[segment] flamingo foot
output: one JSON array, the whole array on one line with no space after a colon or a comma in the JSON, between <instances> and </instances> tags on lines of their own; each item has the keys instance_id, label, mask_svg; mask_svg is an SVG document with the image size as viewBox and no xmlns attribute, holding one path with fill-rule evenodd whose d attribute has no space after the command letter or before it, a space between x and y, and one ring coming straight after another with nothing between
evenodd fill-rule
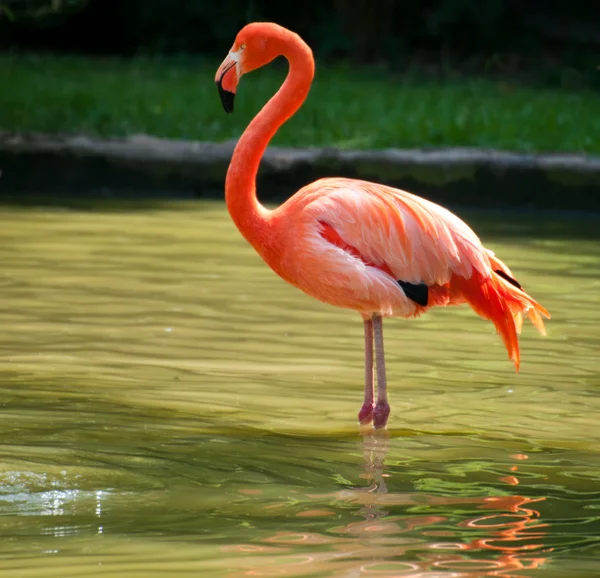
<instances>
[{"instance_id":1,"label":"flamingo foot","mask_svg":"<svg viewBox=\"0 0 600 578\"><path fill-rule=\"evenodd\" d=\"M365 402L361 408L358 415L358 420L361 425L365 425L370 423L373 419L373 412L375 405L371 402Z\"/></svg>"},{"instance_id":2,"label":"flamingo foot","mask_svg":"<svg viewBox=\"0 0 600 578\"><path fill-rule=\"evenodd\" d=\"M391 409L387 401L378 401L375 406L373 412L373 425L375 429L385 428L387 424L388 418L390 414Z\"/></svg>"}]
</instances>

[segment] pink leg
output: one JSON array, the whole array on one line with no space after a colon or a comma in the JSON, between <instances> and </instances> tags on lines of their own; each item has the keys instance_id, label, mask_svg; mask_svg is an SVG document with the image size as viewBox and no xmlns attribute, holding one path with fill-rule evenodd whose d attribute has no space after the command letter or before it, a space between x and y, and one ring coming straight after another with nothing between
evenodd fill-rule
<instances>
[{"instance_id":1,"label":"pink leg","mask_svg":"<svg viewBox=\"0 0 600 578\"><path fill-rule=\"evenodd\" d=\"M382 317L378 314L373 315L373 327L376 363L377 383L377 401L373 413L373 424L375 428L385 428L390 412L390 408L387 397L387 384L384 351L383 338Z\"/></svg>"},{"instance_id":2,"label":"pink leg","mask_svg":"<svg viewBox=\"0 0 600 578\"><path fill-rule=\"evenodd\" d=\"M371 422L373 417L374 399L374 386L373 363L373 320L369 318L364 320L365 357L365 378L364 401L363 405L358 415L359 424L367 424Z\"/></svg>"}]
</instances>

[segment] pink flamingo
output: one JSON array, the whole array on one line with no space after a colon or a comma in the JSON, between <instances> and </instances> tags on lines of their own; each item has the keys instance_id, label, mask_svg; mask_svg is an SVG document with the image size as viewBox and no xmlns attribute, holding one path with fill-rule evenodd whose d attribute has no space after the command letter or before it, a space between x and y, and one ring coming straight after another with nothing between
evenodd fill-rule
<instances>
[{"instance_id":1,"label":"pink flamingo","mask_svg":"<svg viewBox=\"0 0 600 578\"><path fill-rule=\"evenodd\" d=\"M365 341L365 379L364 402L358 416L360 424L372 423L375 428L385 427L389 416L382 324L382 317L416 317L432 307L468 303L480 316L493 322L518 372L519 348L517 336L522 326L522 315L526 314L540 333L546 334L541 314L550 319L549 313L523 290L510 271L491 251L484 248L476 234L459 218L441 206L407 192L376 183L344 178L324 178L307 185L276 209L268 211L256 198L255 179L263 153L278 128L298 110L307 96L314 74L314 61L310 47L296 34L274 23L250 23L239 32L229 53L217 71L215 79L225 111L231 114L237 85L242 75L267 64L282 54L289 62L289 72L282 86L250 123L237 143L226 175L225 196L228 210L237 228L268 265L284 280L320 301L359 312L363 318ZM374 398L374 357L377 380L377 402Z\"/></svg>"}]
</instances>

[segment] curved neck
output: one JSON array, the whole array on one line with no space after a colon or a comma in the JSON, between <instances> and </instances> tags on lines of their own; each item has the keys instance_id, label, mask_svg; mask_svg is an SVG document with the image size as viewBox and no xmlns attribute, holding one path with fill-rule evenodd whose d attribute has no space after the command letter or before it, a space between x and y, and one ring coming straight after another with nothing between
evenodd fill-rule
<instances>
[{"instance_id":1,"label":"curved neck","mask_svg":"<svg viewBox=\"0 0 600 578\"><path fill-rule=\"evenodd\" d=\"M266 245L271 212L261 205L256 196L256 177L261 159L269 142L280 126L294 114L306 99L314 74L314 62L310 48L294 34L290 35L283 44L282 54L289 61L289 72L282 86L250 123L236 145L227 173L225 185L225 197L228 210L235 224L247 241L261 253L259 248Z\"/></svg>"}]
</instances>

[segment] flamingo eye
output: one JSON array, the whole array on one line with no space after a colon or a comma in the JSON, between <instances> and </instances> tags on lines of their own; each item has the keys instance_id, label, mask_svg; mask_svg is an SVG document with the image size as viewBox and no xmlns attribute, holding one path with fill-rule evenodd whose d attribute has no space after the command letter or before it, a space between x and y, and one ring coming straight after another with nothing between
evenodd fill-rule
<instances>
[{"instance_id":1,"label":"flamingo eye","mask_svg":"<svg viewBox=\"0 0 600 578\"><path fill-rule=\"evenodd\" d=\"M240 51L245 49L246 48L246 44L245 43L241 45L239 49Z\"/></svg>"}]
</instances>

